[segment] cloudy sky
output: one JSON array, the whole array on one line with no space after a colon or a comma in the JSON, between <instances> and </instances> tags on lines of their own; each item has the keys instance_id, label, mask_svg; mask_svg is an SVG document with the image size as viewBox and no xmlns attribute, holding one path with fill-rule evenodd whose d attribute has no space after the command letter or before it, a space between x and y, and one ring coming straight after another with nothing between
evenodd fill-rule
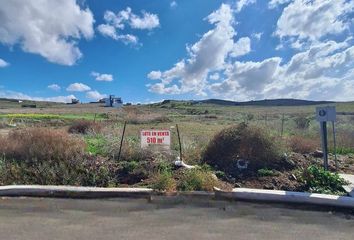
<instances>
[{"instance_id":1,"label":"cloudy sky","mask_svg":"<svg viewBox=\"0 0 354 240\"><path fill-rule=\"evenodd\" d=\"M350 0L160 0L56 0L2 0L0 4L0 97L58 101L68 101L75 97L83 101L93 101L110 94L121 96L125 102L152 102L164 99L196 99L217 98L241 101L270 98L295 98L315 100L334 100L345 101L354 100L354 1Z\"/></svg>"}]
</instances>

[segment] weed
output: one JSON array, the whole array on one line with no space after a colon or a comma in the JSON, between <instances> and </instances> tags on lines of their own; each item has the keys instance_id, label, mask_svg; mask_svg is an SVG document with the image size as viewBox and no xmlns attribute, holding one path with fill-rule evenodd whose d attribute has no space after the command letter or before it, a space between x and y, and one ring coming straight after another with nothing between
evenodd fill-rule
<instances>
[{"instance_id":1,"label":"weed","mask_svg":"<svg viewBox=\"0 0 354 240\"><path fill-rule=\"evenodd\" d=\"M99 155L103 156L107 155L106 146L107 141L105 137L102 135L91 135L93 136L89 136L85 137L85 141L87 145L87 151L91 154L95 155Z\"/></svg>"},{"instance_id":2,"label":"weed","mask_svg":"<svg viewBox=\"0 0 354 240\"><path fill-rule=\"evenodd\" d=\"M174 191L176 188L176 182L171 173L166 172L162 172L155 175L153 178L152 188L156 190L163 191Z\"/></svg>"},{"instance_id":3,"label":"weed","mask_svg":"<svg viewBox=\"0 0 354 240\"><path fill-rule=\"evenodd\" d=\"M346 193L342 186L348 183L336 173L332 173L319 167L313 165L305 169L301 174L301 180L305 185L307 190L310 192L329 194L342 195Z\"/></svg>"},{"instance_id":4,"label":"weed","mask_svg":"<svg viewBox=\"0 0 354 240\"><path fill-rule=\"evenodd\" d=\"M346 147L336 147L336 154L340 154L344 155L353 154L354 152L354 148ZM334 154L334 150L335 149L331 148L329 150L330 153Z\"/></svg>"},{"instance_id":5,"label":"weed","mask_svg":"<svg viewBox=\"0 0 354 240\"><path fill-rule=\"evenodd\" d=\"M212 191L214 187L218 185L218 181L216 177L212 172L201 169L185 169L180 176L178 180L177 187L178 190L185 191Z\"/></svg>"},{"instance_id":6,"label":"weed","mask_svg":"<svg viewBox=\"0 0 354 240\"><path fill-rule=\"evenodd\" d=\"M263 169L258 169L257 172L258 176L262 177L271 176L278 176L279 174L279 173L273 170L265 168L261 168Z\"/></svg>"},{"instance_id":7,"label":"weed","mask_svg":"<svg viewBox=\"0 0 354 240\"><path fill-rule=\"evenodd\" d=\"M289 138L287 143L289 147L293 152L300 153L304 154L313 152L314 151L318 148L319 142L318 140L308 139L310 138L305 138L301 136L293 136Z\"/></svg>"}]
</instances>

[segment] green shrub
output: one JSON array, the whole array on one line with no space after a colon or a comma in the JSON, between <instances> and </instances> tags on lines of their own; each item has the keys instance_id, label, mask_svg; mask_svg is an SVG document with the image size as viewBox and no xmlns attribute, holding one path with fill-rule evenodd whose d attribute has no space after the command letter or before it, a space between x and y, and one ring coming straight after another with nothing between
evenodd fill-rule
<instances>
[{"instance_id":1,"label":"green shrub","mask_svg":"<svg viewBox=\"0 0 354 240\"><path fill-rule=\"evenodd\" d=\"M106 150L107 146L107 142L106 138L102 135L94 135L86 137L85 136L85 141L87 145L87 151L92 154L95 155L100 155L104 156L107 155L107 151Z\"/></svg>"},{"instance_id":2,"label":"green shrub","mask_svg":"<svg viewBox=\"0 0 354 240\"><path fill-rule=\"evenodd\" d=\"M237 159L244 159L249 161L249 168L254 168L256 169L264 167L271 167L274 165L278 164L281 158L281 149L275 140L265 131L259 128L249 126L245 124L241 124L227 128L216 134L207 147L203 157L203 162L209 164L217 169L225 172L225 173L233 175L237 170Z\"/></svg>"},{"instance_id":3,"label":"green shrub","mask_svg":"<svg viewBox=\"0 0 354 240\"><path fill-rule=\"evenodd\" d=\"M163 191L174 191L176 188L176 182L171 173L167 172L161 172L163 173L159 173L155 176L153 178L152 188L156 190Z\"/></svg>"},{"instance_id":4,"label":"green shrub","mask_svg":"<svg viewBox=\"0 0 354 240\"><path fill-rule=\"evenodd\" d=\"M262 177L271 176L275 176L279 175L279 173L273 170L265 168L261 168L263 169L258 169L257 173L259 177L260 176Z\"/></svg>"},{"instance_id":5,"label":"green shrub","mask_svg":"<svg viewBox=\"0 0 354 240\"><path fill-rule=\"evenodd\" d=\"M305 185L307 191L317 193L331 194L342 195L346 193L342 186L348 183L336 173L332 173L323 169L323 168L312 165L303 171L301 175L301 180Z\"/></svg>"},{"instance_id":6,"label":"green shrub","mask_svg":"<svg viewBox=\"0 0 354 240\"><path fill-rule=\"evenodd\" d=\"M354 148L346 147L337 147L336 150L336 154L343 154L341 155L353 154L354 152ZM335 150L334 152L334 148L330 148L329 151L330 153L334 154Z\"/></svg>"},{"instance_id":7,"label":"green shrub","mask_svg":"<svg viewBox=\"0 0 354 240\"><path fill-rule=\"evenodd\" d=\"M213 191L213 187L217 186L218 185L218 181L216 177L212 172L201 169L197 169L196 168L192 169L185 169L181 174L179 177L177 185L177 189L183 191Z\"/></svg>"}]
</instances>

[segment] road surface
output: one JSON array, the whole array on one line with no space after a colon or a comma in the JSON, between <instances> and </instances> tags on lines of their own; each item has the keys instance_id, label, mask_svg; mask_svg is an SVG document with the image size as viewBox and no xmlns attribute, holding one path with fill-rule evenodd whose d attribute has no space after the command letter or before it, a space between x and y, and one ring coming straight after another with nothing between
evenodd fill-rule
<instances>
[{"instance_id":1,"label":"road surface","mask_svg":"<svg viewBox=\"0 0 354 240\"><path fill-rule=\"evenodd\" d=\"M99 240L121 239L158 240L167 239L171 240L206 239L269 239L273 240L278 239L322 239L354 239L354 216L352 211L338 211L320 210L309 207L305 209L279 205L273 205L254 203L200 200L187 200L181 201L170 198L157 199L150 202L145 199L114 199L98 200L19 198L5 198L0 200L0 239L7 240L32 240L63 239L70 240L83 239L88 240L92 239Z\"/></svg>"}]
</instances>

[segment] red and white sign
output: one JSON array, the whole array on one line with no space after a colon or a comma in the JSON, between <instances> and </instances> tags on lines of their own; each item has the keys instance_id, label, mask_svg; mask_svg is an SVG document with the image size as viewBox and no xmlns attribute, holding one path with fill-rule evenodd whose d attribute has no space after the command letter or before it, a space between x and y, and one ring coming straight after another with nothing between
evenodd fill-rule
<instances>
[{"instance_id":1,"label":"red and white sign","mask_svg":"<svg viewBox=\"0 0 354 240\"><path fill-rule=\"evenodd\" d=\"M153 145L156 146L163 146L164 148L168 148L170 147L171 139L171 134L169 130L160 130L152 129L150 130L141 130L140 134L141 142L141 146L142 148L146 148Z\"/></svg>"}]
</instances>

